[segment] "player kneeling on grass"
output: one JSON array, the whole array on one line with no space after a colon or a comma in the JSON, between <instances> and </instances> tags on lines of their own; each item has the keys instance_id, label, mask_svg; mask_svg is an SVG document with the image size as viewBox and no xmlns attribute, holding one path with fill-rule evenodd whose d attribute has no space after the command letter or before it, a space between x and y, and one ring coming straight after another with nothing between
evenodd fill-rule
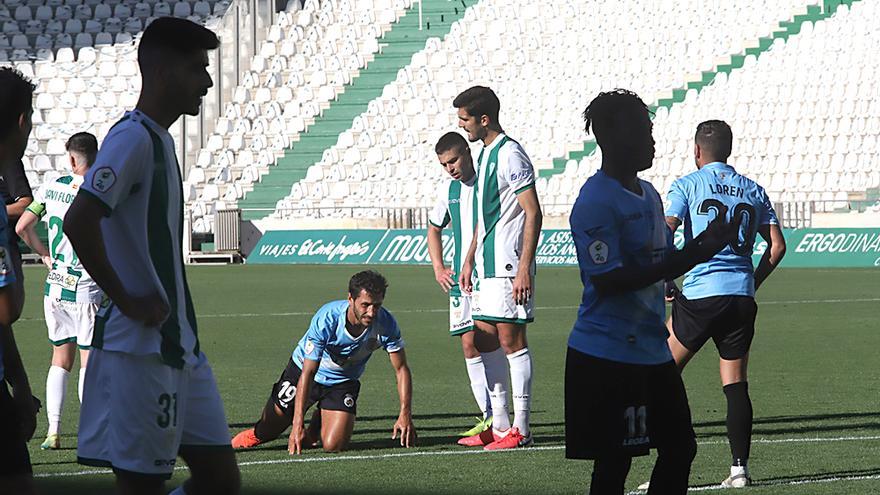
<instances>
[{"instance_id":1,"label":"player kneeling on grass","mask_svg":"<svg viewBox=\"0 0 880 495\"><path fill-rule=\"evenodd\" d=\"M347 448L353 432L360 384L359 380L373 351L382 347L388 353L396 374L400 405L399 417L393 427L392 440L399 436L402 447L415 445L416 435L411 413L412 379L406 360L403 341L395 318L382 306L387 286L386 278L374 271L362 271L350 278L347 299L326 303L313 317L309 328L296 347L287 366L274 386L260 419L255 426L236 435L232 441L233 448L251 448L277 438L292 424L288 446L289 454L299 454L304 446L316 446L319 441L326 452L338 452ZM307 431L304 422L306 410L317 402L319 408L313 414Z\"/></svg>"},{"instance_id":2,"label":"player kneeling on grass","mask_svg":"<svg viewBox=\"0 0 880 495\"><path fill-rule=\"evenodd\" d=\"M101 290L84 269L66 236L62 232L63 219L81 184L84 176L94 162L98 151L97 138L92 134L81 132L72 136L66 144L72 172L44 185L37 194L37 198L24 212L16 225L16 232L43 260L50 270L45 283L44 312L48 329L49 340L54 348L46 383L46 403L48 422L48 433L40 449L59 449L61 417L67 388L67 381L75 359L76 347L80 348L80 364L78 394L81 402L88 355L92 340L95 315L102 298ZM49 249L42 244L34 227L42 219L47 222L49 233Z\"/></svg>"}]
</instances>

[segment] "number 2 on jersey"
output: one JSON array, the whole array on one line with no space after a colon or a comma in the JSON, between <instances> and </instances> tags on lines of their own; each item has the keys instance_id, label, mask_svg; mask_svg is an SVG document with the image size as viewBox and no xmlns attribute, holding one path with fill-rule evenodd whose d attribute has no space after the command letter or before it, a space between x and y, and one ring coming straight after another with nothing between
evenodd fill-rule
<instances>
[{"instance_id":1,"label":"number 2 on jersey","mask_svg":"<svg viewBox=\"0 0 880 495\"><path fill-rule=\"evenodd\" d=\"M65 263L65 258L63 254L58 252L63 236L63 220L55 215L48 218L49 244L50 254L53 260L63 263ZM70 262L71 265L75 265L79 262L75 254Z\"/></svg>"},{"instance_id":2,"label":"number 2 on jersey","mask_svg":"<svg viewBox=\"0 0 880 495\"><path fill-rule=\"evenodd\" d=\"M745 203L738 203L734 208L732 214L728 216L729 210L728 206L716 199L710 198L703 201L698 208L698 214L703 215L707 215L711 212L715 212L715 218L721 217L730 222L737 222L739 225L739 234L736 240L730 243L729 246L734 253L741 256L751 256L757 232L757 222L755 209L752 205Z\"/></svg>"}]
</instances>

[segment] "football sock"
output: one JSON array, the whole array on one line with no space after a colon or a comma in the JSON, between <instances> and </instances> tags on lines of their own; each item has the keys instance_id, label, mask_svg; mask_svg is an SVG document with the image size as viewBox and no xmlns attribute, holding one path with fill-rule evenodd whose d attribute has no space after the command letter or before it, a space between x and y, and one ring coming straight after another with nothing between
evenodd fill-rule
<instances>
[{"instance_id":1,"label":"football sock","mask_svg":"<svg viewBox=\"0 0 880 495\"><path fill-rule=\"evenodd\" d=\"M492 414L492 409L490 403L485 371L482 357L478 356L473 358L465 358L467 372L470 380L471 389L475 399L482 413L484 419Z\"/></svg>"},{"instance_id":2,"label":"football sock","mask_svg":"<svg viewBox=\"0 0 880 495\"><path fill-rule=\"evenodd\" d=\"M86 371L86 367L81 367L79 372L78 381L78 394L80 402L82 404L84 382Z\"/></svg>"},{"instance_id":3,"label":"football sock","mask_svg":"<svg viewBox=\"0 0 880 495\"><path fill-rule=\"evenodd\" d=\"M753 411L748 392L748 382L739 382L724 386L723 390L727 399L727 416L726 421L727 431L732 457L732 466L738 466L747 467L750 450L750 442L752 430Z\"/></svg>"},{"instance_id":4,"label":"football sock","mask_svg":"<svg viewBox=\"0 0 880 495\"><path fill-rule=\"evenodd\" d=\"M493 417L493 429L498 433L504 432L510 428L510 421L508 413L507 400L507 382L508 378L507 361L503 350L499 348L494 351L481 354L485 372Z\"/></svg>"},{"instance_id":5,"label":"football sock","mask_svg":"<svg viewBox=\"0 0 880 495\"><path fill-rule=\"evenodd\" d=\"M506 356L509 363L510 371L512 399L514 411L514 426L518 428L520 432L523 436L529 436L530 402L532 374L532 366L531 355L527 347Z\"/></svg>"},{"instance_id":6,"label":"football sock","mask_svg":"<svg viewBox=\"0 0 880 495\"><path fill-rule=\"evenodd\" d=\"M66 392L67 383L69 376L69 372L61 367L55 366L51 366L48 372L46 383L46 405L48 424L48 434L59 434L62 410Z\"/></svg>"}]
</instances>

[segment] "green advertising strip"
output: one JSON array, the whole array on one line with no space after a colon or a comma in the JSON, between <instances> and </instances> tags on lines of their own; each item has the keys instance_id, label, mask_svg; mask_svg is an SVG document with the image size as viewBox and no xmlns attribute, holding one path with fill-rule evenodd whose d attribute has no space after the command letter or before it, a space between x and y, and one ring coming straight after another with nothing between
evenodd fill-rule
<instances>
[{"instance_id":1,"label":"green advertising strip","mask_svg":"<svg viewBox=\"0 0 880 495\"><path fill-rule=\"evenodd\" d=\"M429 264L426 232L422 230L402 229L398 230L328 230L270 231L263 236L248 258L247 263L266 264ZM865 229L787 229L783 231L787 242L787 252L781 266L794 267L880 267L880 228ZM543 266L577 266L577 257L570 230L543 230L540 236L536 254L536 264ZM451 264L454 254L454 241L449 233L444 232L442 239L444 261ZM756 264L768 246L760 237L754 247L753 260ZM681 247L685 241L680 231L675 234L675 245Z\"/></svg>"}]
</instances>

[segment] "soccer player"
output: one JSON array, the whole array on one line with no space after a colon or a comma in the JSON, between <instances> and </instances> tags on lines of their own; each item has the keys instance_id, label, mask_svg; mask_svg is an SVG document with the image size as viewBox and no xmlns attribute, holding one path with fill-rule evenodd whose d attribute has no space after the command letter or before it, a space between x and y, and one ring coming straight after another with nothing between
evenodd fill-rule
<instances>
[{"instance_id":1,"label":"soccer player","mask_svg":"<svg viewBox=\"0 0 880 495\"><path fill-rule=\"evenodd\" d=\"M697 449L686 392L667 344L663 285L716 253L731 239L735 228L719 219L680 251L672 251L672 237L665 223L660 197L650 183L639 179L637 173L651 167L655 151L648 108L637 95L624 89L599 94L583 112L587 131L591 129L602 152L602 168L585 182L573 207L570 222L584 288L578 315L568 342L565 387L566 458L594 460L590 494L622 494L633 456L646 455L652 446L659 451L648 493L668 495L685 494L691 465Z\"/></svg>"},{"instance_id":2,"label":"soccer player","mask_svg":"<svg viewBox=\"0 0 880 495\"><path fill-rule=\"evenodd\" d=\"M218 47L216 34L188 20L168 17L155 20L143 32L137 53L143 84L138 104L110 130L62 224L83 266L106 294L96 316L79 426L78 461L83 464L113 467L119 494L161 494L179 456L187 463L192 477L173 494L238 494L240 479L220 396L211 367L200 348L195 315L186 278L182 253L183 207L181 173L169 127L184 114L197 116L202 98L213 84L207 69L208 51Z\"/></svg>"},{"instance_id":3,"label":"soccer player","mask_svg":"<svg viewBox=\"0 0 880 495\"><path fill-rule=\"evenodd\" d=\"M441 165L453 180L447 182L441 188L437 204L431 212L427 231L428 249L437 283L449 294L450 312L450 335L460 336L472 393L482 414L473 428L461 434L465 438L485 432L492 424L492 410L489 398L483 358L475 343L470 294L462 293L458 284L458 276L461 269L462 251L469 248L474 232L474 186L477 178L468 142L458 133L450 132L438 139L435 150ZM454 245L453 263L451 268L446 267L443 260L442 231L448 225L452 226ZM500 367L504 368L506 361L496 341L493 349L487 353L486 360L495 359Z\"/></svg>"},{"instance_id":4,"label":"soccer player","mask_svg":"<svg viewBox=\"0 0 880 495\"><path fill-rule=\"evenodd\" d=\"M467 444L477 446L482 445L488 450L505 449L528 446L532 443L529 421L530 414L532 362L526 338L526 325L533 321L534 297L535 253L542 223L542 213L534 185L535 179L533 167L523 147L505 134L499 122L500 101L490 88L475 86L459 94L452 103L458 110L459 127L465 130L470 142L480 141L484 144L477 161L476 206L477 215L475 235L462 267L458 282L465 293L472 293L472 317L477 323L476 343L479 349L494 348L494 341L498 339L509 364L514 411L514 421L512 427L508 414L505 384L507 377L504 368L484 359L493 415L492 429L474 437ZM471 281L475 268L477 283Z\"/></svg>"},{"instance_id":5,"label":"soccer player","mask_svg":"<svg viewBox=\"0 0 880 495\"><path fill-rule=\"evenodd\" d=\"M288 427L292 427L288 443L288 453L300 454L303 448L316 446L319 441L326 452L338 452L347 448L353 432L357 410L357 402L361 385L359 380L373 351L382 348L387 352L396 375L400 407L399 416L392 429L392 439L399 437L401 446L415 446L416 434L411 414L412 380L399 327L391 313L382 307L388 285L384 277L375 271L362 271L351 277L348 287L348 299L327 303L315 314L307 331L297 344L286 367L273 387L260 419L253 428L241 432L232 439L233 448L251 448L279 437ZM317 402L318 407L313 414L307 431L304 424L306 411Z\"/></svg>"},{"instance_id":6,"label":"soccer player","mask_svg":"<svg viewBox=\"0 0 880 495\"><path fill-rule=\"evenodd\" d=\"M80 363L78 394L81 401L89 348L91 344L95 315L102 296L101 290L84 269L62 230L63 218L83 182L83 177L95 159L98 149L97 138L91 134L83 132L72 135L66 144L72 172L44 185L38 192L36 199L25 211L16 225L16 232L43 260L50 270L45 282L44 312L53 353L46 381L46 405L48 421L48 432L41 449L60 449L60 425L68 378L74 362L76 347L80 348ZM35 225L41 218L48 224L49 250L42 244L35 230Z\"/></svg>"},{"instance_id":7,"label":"soccer player","mask_svg":"<svg viewBox=\"0 0 880 495\"><path fill-rule=\"evenodd\" d=\"M726 163L732 148L732 132L727 123L712 119L698 125L695 136L694 154L697 170L673 182L667 199L666 222L673 233L683 223L686 242L703 232L715 217L740 222L737 240L729 244L711 259L696 266L686 274L681 292L673 290L672 316L669 322L669 346L679 368L683 369L696 352L711 338L719 352L721 381L727 401L727 433L733 458L729 477L722 482L723 487L744 487L751 483L748 468L752 422L752 407L748 391L747 372L748 354L754 334L757 306L754 300L755 291L767 278L784 257L786 244L773 207L764 189ZM760 234L768 244L757 268L753 268L752 255L756 234Z\"/></svg>"},{"instance_id":8,"label":"soccer player","mask_svg":"<svg viewBox=\"0 0 880 495\"><path fill-rule=\"evenodd\" d=\"M21 305L16 301L17 292L14 288L16 277L9 252L6 210L0 211L0 438L0 484L5 492L27 495L35 493L32 476L32 469L26 442L32 438L36 428L36 417L39 407L38 401L33 398L27 375L16 344L11 326L19 315ZM22 159L32 127L32 103L35 86L15 69L4 67L0 69L0 174L6 173L10 166ZM7 384L12 388L11 396Z\"/></svg>"}]
</instances>

